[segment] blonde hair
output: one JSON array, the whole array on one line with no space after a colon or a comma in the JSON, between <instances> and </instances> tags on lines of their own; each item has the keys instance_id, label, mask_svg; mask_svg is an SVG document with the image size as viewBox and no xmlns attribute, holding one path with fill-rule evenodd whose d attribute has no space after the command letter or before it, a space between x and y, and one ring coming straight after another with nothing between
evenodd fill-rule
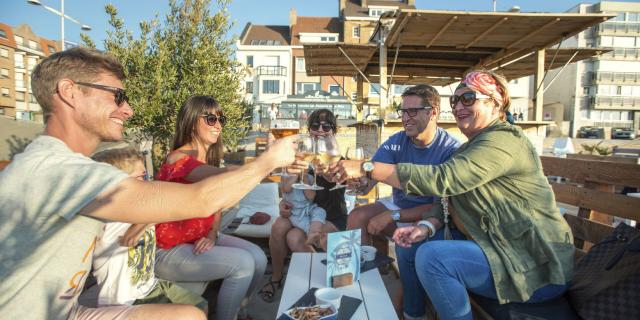
<instances>
[{"instance_id":1,"label":"blonde hair","mask_svg":"<svg viewBox=\"0 0 640 320\"><path fill-rule=\"evenodd\" d=\"M110 164L119 169L129 174L133 173L134 168L137 161L143 161L143 158L140 154L135 148L131 147L127 147L125 148L109 149L97 153L92 156L93 160Z\"/></svg>"}]
</instances>

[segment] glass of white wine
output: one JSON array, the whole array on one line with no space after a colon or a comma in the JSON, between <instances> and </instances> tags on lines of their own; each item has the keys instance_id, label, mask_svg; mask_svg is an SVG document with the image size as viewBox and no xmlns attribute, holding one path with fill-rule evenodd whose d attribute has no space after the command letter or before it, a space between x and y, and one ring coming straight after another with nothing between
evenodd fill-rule
<instances>
[{"instance_id":1,"label":"glass of white wine","mask_svg":"<svg viewBox=\"0 0 640 320\"><path fill-rule=\"evenodd\" d=\"M315 156L313 160L311 161L314 174L313 185L309 188L312 190L322 190L325 188L317 185L318 164L322 164L326 166L329 160L329 157L327 153L327 141L324 137L320 136L313 139L314 143L314 152Z\"/></svg>"},{"instance_id":2,"label":"glass of white wine","mask_svg":"<svg viewBox=\"0 0 640 320\"><path fill-rule=\"evenodd\" d=\"M351 148L347 149L347 158L350 160L360 160L360 161L365 159L364 151L364 147L358 147L354 148ZM345 193L349 195L354 196L360 195L363 193L358 189L356 189L348 188Z\"/></svg>"},{"instance_id":3,"label":"glass of white wine","mask_svg":"<svg viewBox=\"0 0 640 320\"><path fill-rule=\"evenodd\" d=\"M314 150L315 146L314 139L310 136L304 136L299 139L298 144L298 149L296 154L296 158L310 163L316 158L316 154ZM300 181L292 185L293 188L305 190L306 189L308 190L312 188L312 186L304 183L303 177L307 172L303 170L300 174Z\"/></svg>"}]
</instances>

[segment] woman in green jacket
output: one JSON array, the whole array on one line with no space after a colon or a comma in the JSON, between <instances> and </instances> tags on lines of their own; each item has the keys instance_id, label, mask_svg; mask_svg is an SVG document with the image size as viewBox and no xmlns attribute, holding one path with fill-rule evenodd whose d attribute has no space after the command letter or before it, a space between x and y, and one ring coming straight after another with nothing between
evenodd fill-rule
<instances>
[{"instance_id":1,"label":"woman in green jacket","mask_svg":"<svg viewBox=\"0 0 640 320\"><path fill-rule=\"evenodd\" d=\"M502 302L540 302L554 298L564 293L573 271L573 239L570 229L558 210L553 193L543 173L538 154L521 129L506 122L510 99L505 79L488 71L475 71L468 73L449 100L459 128L468 139L447 162L440 165L388 164L344 161L332 171L338 176L359 177L369 169L371 178L404 190L407 194L426 195L431 194L443 197L442 204L424 216L435 217L446 224L449 215L458 230L467 237L463 240L427 241L416 252L415 267L419 278L435 307L441 319L472 319L471 311L467 290ZM397 244L403 246L433 236L434 230L431 222L398 229L393 236Z\"/></svg>"}]
</instances>

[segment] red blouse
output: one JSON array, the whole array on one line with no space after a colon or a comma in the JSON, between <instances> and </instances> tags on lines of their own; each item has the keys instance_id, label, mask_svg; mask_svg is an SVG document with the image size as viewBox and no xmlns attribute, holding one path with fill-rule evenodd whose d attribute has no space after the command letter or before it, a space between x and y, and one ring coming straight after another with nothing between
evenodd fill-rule
<instances>
[{"instance_id":1,"label":"red blouse","mask_svg":"<svg viewBox=\"0 0 640 320\"><path fill-rule=\"evenodd\" d=\"M156 232L157 246L162 249L170 249L182 243L193 243L202 238L207 236L211 229L214 221L214 213L206 218L197 218L179 221L160 223L155 226ZM157 180L181 183L188 184L193 183L185 179L188 174L197 167L204 164L188 154L187 156L181 158L173 164L163 164L157 175Z\"/></svg>"}]
</instances>

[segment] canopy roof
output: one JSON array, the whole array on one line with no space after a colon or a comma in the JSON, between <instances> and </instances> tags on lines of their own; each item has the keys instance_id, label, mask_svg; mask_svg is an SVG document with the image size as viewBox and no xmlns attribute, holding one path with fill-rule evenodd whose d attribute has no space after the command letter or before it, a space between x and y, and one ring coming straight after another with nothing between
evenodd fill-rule
<instances>
[{"instance_id":1,"label":"canopy roof","mask_svg":"<svg viewBox=\"0 0 640 320\"><path fill-rule=\"evenodd\" d=\"M440 11L404 9L384 14L380 19L369 44L359 45L338 43L304 45L307 74L313 76L321 75L354 76L358 74L353 63L373 82L379 74L379 48L372 42L379 38L384 26L392 25L384 41L387 52L387 73L394 83L428 83L439 85L455 82L467 71L478 68L497 69L510 79L533 75L536 69L534 51L551 47L587 29L615 16L610 14L532 13ZM551 49L546 51L545 68L555 56L551 69L561 66L568 61L579 61L610 49L570 49L564 48L559 50Z\"/></svg>"}]
</instances>

